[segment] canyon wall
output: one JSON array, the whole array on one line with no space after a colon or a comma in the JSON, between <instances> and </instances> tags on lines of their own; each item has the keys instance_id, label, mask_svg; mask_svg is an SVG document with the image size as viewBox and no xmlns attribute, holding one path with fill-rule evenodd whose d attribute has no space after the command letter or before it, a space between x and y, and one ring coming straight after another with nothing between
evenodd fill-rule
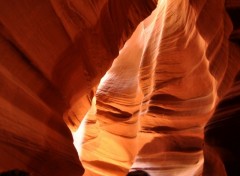
<instances>
[{"instance_id":1,"label":"canyon wall","mask_svg":"<svg viewBox=\"0 0 240 176\"><path fill-rule=\"evenodd\" d=\"M229 112L223 112L219 113L221 104L226 98L238 96L238 83L234 80L239 70L239 46L229 41L233 28L231 20L225 10L225 1L183 1L160 0L151 15L140 24L119 54L97 88L91 110L86 115L82 125L74 135L75 145L88 175L126 175L130 167L134 170L143 169L151 175L179 175L183 176L196 175L227 175L227 168L223 156L227 155L237 167L237 157L228 156L227 151L215 143L219 143L217 133L223 133L228 134L228 132L215 132L224 119L230 119L228 113L235 113L237 106L232 104L236 109Z\"/></svg>"},{"instance_id":2,"label":"canyon wall","mask_svg":"<svg viewBox=\"0 0 240 176\"><path fill-rule=\"evenodd\" d=\"M130 1L101 0L94 1L60 0L27 0L19 1L0 1L0 129L1 133L0 152L0 172L17 168L28 171L34 175L87 175L118 176L125 175L131 170L146 170L151 176L166 175L178 176L201 175L238 175L239 169L239 133L240 121L238 117L239 112L240 26L238 21L240 4L237 0L160 0Z\"/></svg>"},{"instance_id":3,"label":"canyon wall","mask_svg":"<svg viewBox=\"0 0 240 176\"><path fill-rule=\"evenodd\" d=\"M8 1L0 1L0 125L0 172L13 169L22 169L34 175L56 176L67 175L82 175L84 170L79 160L76 150L73 145L73 139L70 131L63 119L68 123L75 106L82 102L86 108L79 109L79 114L88 111L89 102L87 97L91 96L91 91L108 69L124 43L129 37L140 21L147 17L155 7L155 3L151 1L138 1L131 2L127 0L119 1L92 1L84 2L73 0L62 1L54 0L27 0L19 1L12 0ZM78 122L83 117L79 116Z\"/></svg>"}]
</instances>

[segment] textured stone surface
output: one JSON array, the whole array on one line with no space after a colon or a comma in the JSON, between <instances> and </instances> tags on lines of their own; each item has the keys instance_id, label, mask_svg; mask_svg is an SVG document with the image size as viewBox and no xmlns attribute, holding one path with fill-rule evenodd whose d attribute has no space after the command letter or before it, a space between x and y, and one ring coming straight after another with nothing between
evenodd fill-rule
<instances>
[{"instance_id":1,"label":"textured stone surface","mask_svg":"<svg viewBox=\"0 0 240 176\"><path fill-rule=\"evenodd\" d=\"M229 160L228 164L233 164L237 165L238 161L228 153L217 144L226 139L217 136L217 134L228 134L227 132L220 132L217 128L219 120L228 119L229 115L225 117L216 110L218 104L225 101L226 94L232 89L236 91L240 88L236 85L231 88L239 68L239 46L229 42L229 37L232 32L232 26L231 21L224 9L224 1L186 1L163 0L158 2L157 7L149 17L141 23L123 48L110 69L103 78L96 91L96 105L93 101L92 109L85 118L84 123L80 128L78 132L74 133L75 145L85 168L94 175L125 175L130 166L132 170L141 169L148 171L150 175L179 175L183 176L196 175L226 175L225 161ZM204 142L204 129L206 125L206 142ZM239 109L235 106L237 110L226 110L234 113ZM232 96L237 96L235 91ZM233 135L234 130L228 135Z\"/></svg>"},{"instance_id":2,"label":"textured stone surface","mask_svg":"<svg viewBox=\"0 0 240 176\"><path fill-rule=\"evenodd\" d=\"M153 176L165 175L171 176L220 175L239 175L239 131L240 127L239 112L240 43L239 4L238 0L165 0L133 0L102 0L90 1L68 0L18 0L0 1L0 172L13 169L21 169L36 175L77 175L82 175L85 170L85 176L117 176L126 175L129 170L143 169Z\"/></svg>"},{"instance_id":3,"label":"textured stone surface","mask_svg":"<svg viewBox=\"0 0 240 176\"><path fill-rule=\"evenodd\" d=\"M63 120L63 113L65 122L73 129L77 128L81 119L88 110L91 92L110 66L123 44L129 37L139 22L149 15L156 5L151 1L138 1L131 2L127 0L119 1L89 1L83 2L75 0L53 1L26 0L20 1L10 0L8 1L0 1L0 159L0 172L13 169L21 169L29 172L34 175L57 176L65 175L78 176L83 174L83 169L73 144L72 135ZM75 112L75 106L83 103L85 108ZM74 117L78 115L76 124L68 119Z\"/></svg>"}]
</instances>

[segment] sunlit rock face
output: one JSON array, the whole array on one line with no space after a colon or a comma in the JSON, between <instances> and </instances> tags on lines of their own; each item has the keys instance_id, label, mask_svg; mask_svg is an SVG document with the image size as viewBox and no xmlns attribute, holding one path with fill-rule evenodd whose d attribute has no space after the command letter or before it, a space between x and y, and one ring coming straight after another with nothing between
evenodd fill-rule
<instances>
[{"instance_id":1,"label":"sunlit rock face","mask_svg":"<svg viewBox=\"0 0 240 176\"><path fill-rule=\"evenodd\" d=\"M57 0L46 1L32 0L9 0L0 2L0 155L0 172L13 169L21 169L36 175L76 176L80 175L91 176L124 176L131 170L144 170L153 176L189 176L202 175L211 176L240 175L239 135L239 89L240 51L239 46L240 32L239 15L240 3L236 0L166 0L123 0L119 1L113 0L86 1L74 0L61 1Z\"/></svg>"},{"instance_id":2,"label":"sunlit rock face","mask_svg":"<svg viewBox=\"0 0 240 176\"><path fill-rule=\"evenodd\" d=\"M239 47L228 40L232 30L231 20L224 9L225 5L223 1L191 1L159 0L156 8L148 18L141 22L116 59L111 67L102 79L97 89L91 109L85 117L82 125L74 135L75 145L88 175L126 175L129 169L133 170L142 169L147 171L151 175L191 176L196 175L227 175L224 159L221 155L221 148L215 149L218 139L214 142L214 137L208 136L219 125L219 121L228 118L218 112L217 105L224 100L228 93L233 96L238 95L230 89L238 90L238 86L233 84L235 76L239 70ZM206 141L204 143L204 129L210 118L219 120L207 124Z\"/></svg>"},{"instance_id":3,"label":"sunlit rock face","mask_svg":"<svg viewBox=\"0 0 240 176\"><path fill-rule=\"evenodd\" d=\"M155 1L136 1L132 2L127 0L115 1L109 0L91 1L66 0L62 1L54 0L49 1L29 0L18 1L10 0L8 1L0 1L0 140L0 173L7 170L18 169L26 171L33 175L46 176L78 176L84 174L84 169L81 164L73 143L72 135L63 120L74 130L90 107L89 98L102 77L109 68L120 49L139 23L150 14L155 7ZM82 109L76 109L78 104ZM73 117L77 120L78 124L74 121Z\"/></svg>"}]
</instances>

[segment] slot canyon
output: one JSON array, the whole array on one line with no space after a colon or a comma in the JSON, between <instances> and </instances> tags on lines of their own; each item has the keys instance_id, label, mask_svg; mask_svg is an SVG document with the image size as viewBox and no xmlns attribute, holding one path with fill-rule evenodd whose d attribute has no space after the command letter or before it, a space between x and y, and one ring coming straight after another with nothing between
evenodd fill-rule
<instances>
[{"instance_id":1,"label":"slot canyon","mask_svg":"<svg viewBox=\"0 0 240 176\"><path fill-rule=\"evenodd\" d=\"M153 176L240 176L240 0L0 0L0 176L17 169L23 171L32 176L119 176L134 175L135 171L141 170Z\"/></svg>"}]
</instances>

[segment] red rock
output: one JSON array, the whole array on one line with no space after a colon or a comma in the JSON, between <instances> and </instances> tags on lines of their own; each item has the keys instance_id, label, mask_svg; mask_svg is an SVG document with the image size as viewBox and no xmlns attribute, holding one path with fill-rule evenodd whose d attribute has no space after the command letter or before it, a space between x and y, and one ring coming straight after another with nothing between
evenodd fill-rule
<instances>
[{"instance_id":1,"label":"red rock","mask_svg":"<svg viewBox=\"0 0 240 176\"><path fill-rule=\"evenodd\" d=\"M118 176L125 175L131 170L144 170L154 176L165 175L178 176L205 175L240 175L238 143L239 123L239 81L240 61L239 30L240 25L238 20L240 7L238 1L231 0L186 1L163 0L155 1L103 0L99 1L55 0L48 1L26 0L19 1L10 0L0 2L0 172L15 169L25 170L35 175L72 175L86 175Z\"/></svg>"}]
</instances>

